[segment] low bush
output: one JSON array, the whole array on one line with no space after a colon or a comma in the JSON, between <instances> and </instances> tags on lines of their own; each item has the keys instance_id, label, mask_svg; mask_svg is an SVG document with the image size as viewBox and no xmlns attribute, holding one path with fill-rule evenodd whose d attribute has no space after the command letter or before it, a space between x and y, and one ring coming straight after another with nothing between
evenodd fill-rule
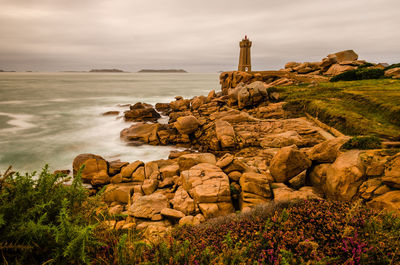
<instances>
[{"instance_id":1,"label":"low bush","mask_svg":"<svg viewBox=\"0 0 400 265\"><path fill-rule=\"evenodd\" d=\"M326 201L303 201L288 205L271 205L262 206L249 213L217 218L198 226L188 226L176 228L169 240L153 247L144 253L149 264L396 264L400 262L400 248L399 235L400 221L397 217L375 212L358 204Z\"/></svg>"},{"instance_id":2,"label":"low bush","mask_svg":"<svg viewBox=\"0 0 400 265\"><path fill-rule=\"evenodd\" d=\"M354 149L359 149L363 150L370 149L377 149L381 148L382 140L379 138L375 136L358 136L351 138L349 141L344 144L342 148L347 150Z\"/></svg>"},{"instance_id":3,"label":"low bush","mask_svg":"<svg viewBox=\"0 0 400 265\"><path fill-rule=\"evenodd\" d=\"M384 69L385 71L390 69L400 67L400 63L395 63L397 64L393 64L389 66L388 66Z\"/></svg>"},{"instance_id":4,"label":"low bush","mask_svg":"<svg viewBox=\"0 0 400 265\"><path fill-rule=\"evenodd\" d=\"M330 79L331 82L344 81L362 80L369 79L378 79L384 77L384 70L380 69L359 68L359 69L350 70L335 76Z\"/></svg>"},{"instance_id":5,"label":"low bush","mask_svg":"<svg viewBox=\"0 0 400 265\"><path fill-rule=\"evenodd\" d=\"M40 264L44 263L59 264L76 264L89 263L90 259L87 254L88 248L97 246L98 242L93 238L93 231L96 225L90 222L90 212L87 194L78 175L69 185L65 183L70 180L63 174L49 174L47 165L39 175L35 173L22 175L18 173L5 174L0 180L0 246L3 262L7 264Z\"/></svg>"}]
</instances>

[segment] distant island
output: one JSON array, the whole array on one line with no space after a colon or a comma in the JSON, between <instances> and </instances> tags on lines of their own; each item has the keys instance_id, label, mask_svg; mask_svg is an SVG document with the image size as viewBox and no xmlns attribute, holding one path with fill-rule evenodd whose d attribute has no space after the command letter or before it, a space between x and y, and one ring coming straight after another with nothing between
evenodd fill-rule
<instances>
[{"instance_id":1,"label":"distant island","mask_svg":"<svg viewBox=\"0 0 400 265\"><path fill-rule=\"evenodd\" d=\"M143 69L137 72L140 73L186 73L188 72L182 69Z\"/></svg>"},{"instance_id":2,"label":"distant island","mask_svg":"<svg viewBox=\"0 0 400 265\"><path fill-rule=\"evenodd\" d=\"M88 72L97 73L105 73L103 72L110 73L124 73L125 71L118 69L93 69Z\"/></svg>"}]
</instances>

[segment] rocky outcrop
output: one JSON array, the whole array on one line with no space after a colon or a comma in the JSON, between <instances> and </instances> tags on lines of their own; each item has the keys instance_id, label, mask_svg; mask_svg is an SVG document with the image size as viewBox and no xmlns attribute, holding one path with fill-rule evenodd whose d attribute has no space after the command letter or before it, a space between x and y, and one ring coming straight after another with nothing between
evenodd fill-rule
<instances>
[{"instance_id":1,"label":"rocky outcrop","mask_svg":"<svg viewBox=\"0 0 400 265\"><path fill-rule=\"evenodd\" d=\"M242 209L246 207L253 206L270 201L272 197L272 193L269 184L269 180L266 175L255 173L245 173L241 175L239 183L241 188L240 201L240 208Z\"/></svg>"},{"instance_id":2,"label":"rocky outcrop","mask_svg":"<svg viewBox=\"0 0 400 265\"><path fill-rule=\"evenodd\" d=\"M73 173L75 177L78 173L80 171L83 182L95 185L103 185L109 183L108 168L108 164L106 160L99 156L92 154L80 154L74 159L73 164Z\"/></svg>"},{"instance_id":3,"label":"rocky outcrop","mask_svg":"<svg viewBox=\"0 0 400 265\"><path fill-rule=\"evenodd\" d=\"M133 125L129 128L122 130L120 134L121 138L127 141L135 142L136 141L142 142L150 144L155 144L153 145L159 144L159 139L157 134L161 126L159 123L154 124L138 123Z\"/></svg>"},{"instance_id":4,"label":"rocky outcrop","mask_svg":"<svg viewBox=\"0 0 400 265\"><path fill-rule=\"evenodd\" d=\"M340 137L325 141L321 143L314 146L308 153L309 158L313 161L317 162L318 163L333 163L336 159L339 153L340 148L350 139L350 137L344 136L345 137Z\"/></svg>"},{"instance_id":5,"label":"rocky outcrop","mask_svg":"<svg viewBox=\"0 0 400 265\"><path fill-rule=\"evenodd\" d=\"M311 166L311 162L304 153L298 150L297 146L287 146L289 147L284 147L280 149L271 161L270 166L270 171L276 182L285 182L296 176L298 174L307 169Z\"/></svg>"},{"instance_id":6,"label":"rocky outcrop","mask_svg":"<svg viewBox=\"0 0 400 265\"><path fill-rule=\"evenodd\" d=\"M169 205L167 197L165 195L158 193L142 196L138 196L134 197L131 205L128 210L129 215L138 218L143 218L150 219L157 214L160 214L164 208L169 208Z\"/></svg>"},{"instance_id":7,"label":"rocky outcrop","mask_svg":"<svg viewBox=\"0 0 400 265\"><path fill-rule=\"evenodd\" d=\"M130 110L124 112L124 117L126 121L151 121L156 122L162 116L149 104L147 104L139 102L135 104L130 106Z\"/></svg>"},{"instance_id":8,"label":"rocky outcrop","mask_svg":"<svg viewBox=\"0 0 400 265\"><path fill-rule=\"evenodd\" d=\"M331 199L346 201L350 201L356 194L363 180L365 173L365 169L362 163L360 156L361 152L357 150L352 150L342 153L335 161L335 162L328 167L326 173L326 180L323 189L327 197Z\"/></svg>"}]
</instances>

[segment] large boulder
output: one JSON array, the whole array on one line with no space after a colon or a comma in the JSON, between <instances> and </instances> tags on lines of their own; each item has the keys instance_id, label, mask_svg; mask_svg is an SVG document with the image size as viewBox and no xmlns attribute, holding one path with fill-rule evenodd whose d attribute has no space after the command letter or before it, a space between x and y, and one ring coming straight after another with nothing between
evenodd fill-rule
<instances>
[{"instance_id":1,"label":"large boulder","mask_svg":"<svg viewBox=\"0 0 400 265\"><path fill-rule=\"evenodd\" d=\"M311 166L311 162L304 153L300 152L296 146L287 146L289 147L284 147L279 150L273 158L270 163L270 172L276 182L286 182Z\"/></svg>"},{"instance_id":2,"label":"large boulder","mask_svg":"<svg viewBox=\"0 0 400 265\"><path fill-rule=\"evenodd\" d=\"M153 122L157 121L157 119L161 118L161 116L152 106L148 104L144 104L140 102L139 102L134 105L130 106L130 110L124 112L124 116L126 121L153 121Z\"/></svg>"},{"instance_id":3,"label":"large boulder","mask_svg":"<svg viewBox=\"0 0 400 265\"><path fill-rule=\"evenodd\" d=\"M330 165L327 169L325 182L323 186L323 189L327 197L331 199L345 201L350 201L354 196L356 194L359 187L362 183L365 172L365 169L362 163L360 156L361 152L358 150L352 150L343 153L336 159L334 163Z\"/></svg>"},{"instance_id":4,"label":"large boulder","mask_svg":"<svg viewBox=\"0 0 400 265\"><path fill-rule=\"evenodd\" d=\"M158 130L160 129L161 125L157 123L153 124L138 123L133 125L132 126L121 131L120 136L123 140L130 141L138 141L151 144L158 144L159 140L157 134Z\"/></svg>"},{"instance_id":5,"label":"large boulder","mask_svg":"<svg viewBox=\"0 0 400 265\"><path fill-rule=\"evenodd\" d=\"M397 68L391 68L393 69L386 70L384 75L387 77L398 78L400 78L400 67L395 67Z\"/></svg>"},{"instance_id":6,"label":"large boulder","mask_svg":"<svg viewBox=\"0 0 400 265\"><path fill-rule=\"evenodd\" d=\"M313 161L317 162L318 163L333 163L336 159L339 153L340 148L350 139L350 137L345 136L341 137L340 137L329 140L327 140L321 143L316 145L312 148L310 150L308 153L309 158Z\"/></svg>"},{"instance_id":7,"label":"large boulder","mask_svg":"<svg viewBox=\"0 0 400 265\"><path fill-rule=\"evenodd\" d=\"M111 184L107 186L104 192L104 200L107 202L115 202L128 204L131 196L132 196L133 192L134 192L135 184L131 183L121 183L117 184Z\"/></svg>"},{"instance_id":8,"label":"large boulder","mask_svg":"<svg viewBox=\"0 0 400 265\"><path fill-rule=\"evenodd\" d=\"M286 186L285 184L281 183L272 183L271 185L274 197L274 201L277 203L300 200L322 199L318 191L314 187L306 186L303 187L298 190L294 190Z\"/></svg>"},{"instance_id":9,"label":"large boulder","mask_svg":"<svg viewBox=\"0 0 400 265\"><path fill-rule=\"evenodd\" d=\"M247 85L246 86L243 82L234 88L228 90L229 102L230 105L237 104L240 109L260 103L266 99L268 95L267 90L268 85L260 81L256 81L252 83Z\"/></svg>"},{"instance_id":10,"label":"large boulder","mask_svg":"<svg viewBox=\"0 0 400 265\"><path fill-rule=\"evenodd\" d=\"M165 208L169 208L169 203L167 198L165 195L158 193L154 193L150 195L140 196L135 196L131 205L128 210L129 215L133 216L137 218L144 218L151 219L155 215L160 213Z\"/></svg>"},{"instance_id":11,"label":"large boulder","mask_svg":"<svg viewBox=\"0 0 400 265\"><path fill-rule=\"evenodd\" d=\"M131 178L133 173L134 172L135 172L137 168L144 165L145 164L141 161L138 160L125 166L121 168L121 174L123 178Z\"/></svg>"},{"instance_id":12,"label":"large boulder","mask_svg":"<svg viewBox=\"0 0 400 265\"><path fill-rule=\"evenodd\" d=\"M181 177L184 189L186 190L195 201L197 203L206 203L227 202L231 202L229 179L227 175L218 167L215 165L206 163L202 163L192 167L188 170L181 172Z\"/></svg>"},{"instance_id":13,"label":"large boulder","mask_svg":"<svg viewBox=\"0 0 400 265\"><path fill-rule=\"evenodd\" d=\"M81 154L76 157L75 158L73 162L73 173L75 177L83 165L85 167L84 168L81 172L82 181L85 183L89 183L90 184L94 176L99 174L99 172L103 172L101 174L103 178L104 176L104 171L107 175L108 169L108 164L106 160L105 160L100 156L98 156L93 154L89 154L85 153L87 154Z\"/></svg>"},{"instance_id":14,"label":"large boulder","mask_svg":"<svg viewBox=\"0 0 400 265\"><path fill-rule=\"evenodd\" d=\"M330 68L324 73L327 75L335 76L347 71L352 70L357 68L355 66L347 65L334 64L330 66Z\"/></svg>"},{"instance_id":15,"label":"large boulder","mask_svg":"<svg viewBox=\"0 0 400 265\"><path fill-rule=\"evenodd\" d=\"M210 153L191 153L193 154L188 154L180 156L178 159L179 168L181 172L185 170L187 170L196 165L202 163L207 163L215 165L216 164L216 160L215 155L214 155Z\"/></svg>"},{"instance_id":16,"label":"large boulder","mask_svg":"<svg viewBox=\"0 0 400 265\"><path fill-rule=\"evenodd\" d=\"M196 206L194 201L183 187L179 187L177 191L175 193L174 197L171 201L173 208L182 212L186 215L194 214L195 210L195 206Z\"/></svg>"},{"instance_id":17,"label":"large boulder","mask_svg":"<svg viewBox=\"0 0 400 265\"><path fill-rule=\"evenodd\" d=\"M199 122L196 117L192 116L194 115L188 115L190 116L185 116L177 118L177 120L174 124L175 128L182 134L190 134L194 132L198 129L200 123Z\"/></svg>"},{"instance_id":18,"label":"large boulder","mask_svg":"<svg viewBox=\"0 0 400 265\"><path fill-rule=\"evenodd\" d=\"M400 211L400 190L394 190L396 191L391 191L377 197L371 201L367 203L368 205L369 206L378 210L382 210L393 211L399 213Z\"/></svg>"},{"instance_id":19,"label":"large boulder","mask_svg":"<svg viewBox=\"0 0 400 265\"><path fill-rule=\"evenodd\" d=\"M338 52L334 54L336 57L337 62L352 61L356 61L358 58L358 54L357 54L352 50L346 50L344 51Z\"/></svg>"},{"instance_id":20,"label":"large boulder","mask_svg":"<svg viewBox=\"0 0 400 265\"><path fill-rule=\"evenodd\" d=\"M206 219L214 218L215 217L229 214L233 212L234 212L234 208L231 202L220 202L216 203L201 203L198 205L200 210Z\"/></svg>"},{"instance_id":21,"label":"large boulder","mask_svg":"<svg viewBox=\"0 0 400 265\"><path fill-rule=\"evenodd\" d=\"M221 120L217 120L215 123L215 129L217 137L220 143L222 148L231 148L235 146L236 139L235 138L235 132L231 124L226 121Z\"/></svg>"},{"instance_id":22,"label":"large boulder","mask_svg":"<svg viewBox=\"0 0 400 265\"><path fill-rule=\"evenodd\" d=\"M269 185L269 181L268 177L262 174L254 173L243 173L241 177L239 182L241 187L241 194L240 199L241 209L249 206L253 206L259 204L267 202L271 199L272 193Z\"/></svg>"}]
</instances>

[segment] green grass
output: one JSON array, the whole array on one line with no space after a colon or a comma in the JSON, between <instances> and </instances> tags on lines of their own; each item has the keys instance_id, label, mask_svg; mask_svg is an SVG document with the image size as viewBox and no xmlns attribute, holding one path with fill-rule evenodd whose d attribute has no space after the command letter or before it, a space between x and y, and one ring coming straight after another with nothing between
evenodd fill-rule
<instances>
[{"instance_id":1,"label":"green grass","mask_svg":"<svg viewBox=\"0 0 400 265\"><path fill-rule=\"evenodd\" d=\"M285 109L292 112L295 116L306 112L313 116L317 117L325 123L337 129L345 134L356 136L361 135L377 136L385 139L396 140L400 140L400 80L382 79L375 79L371 80L350 81L330 82L324 82L315 87L309 87L306 84L300 85L274 88L281 94L283 100L286 102Z\"/></svg>"}]
</instances>

